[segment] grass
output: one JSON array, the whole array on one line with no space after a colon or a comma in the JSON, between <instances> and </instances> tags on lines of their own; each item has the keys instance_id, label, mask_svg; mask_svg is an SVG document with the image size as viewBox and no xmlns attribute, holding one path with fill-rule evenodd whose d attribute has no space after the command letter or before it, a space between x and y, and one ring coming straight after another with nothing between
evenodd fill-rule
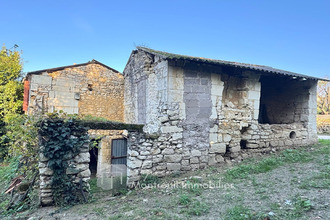
<instances>
[{"instance_id":1,"label":"grass","mask_svg":"<svg viewBox=\"0 0 330 220\"><path fill-rule=\"evenodd\" d=\"M259 219L259 217L250 209L246 207L241 205L237 205L232 208L228 209L226 213L226 219L231 220L240 220L255 219Z\"/></svg>"},{"instance_id":2,"label":"grass","mask_svg":"<svg viewBox=\"0 0 330 220\"><path fill-rule=\"evenodd\" d=\"M16 172L18 167L19 158L13 158L12 159L4 161L4 162L0 164L0 183L1 187L0 196L0 215L6 215L11 213L9 210L9 213L6 209L9 203L10 199L10 195L4 193L8 186L9 186L11 179L12 179L16 176Z\"/></svg>"},{"instance_id":3,"label":"grass","mask_svg":"<svg viewBox=\"0 0 330 220\"><path fill-rule=\"evenodd\" d=\"M251 160L246 163L243 163L229 170L225 174L225 179L230 181L236 179L242 179L247 178L253 174L265 173L275 169L281 166L292 163L303 163L308 162L312 160L312 156L310 152L308 152L308 148L302 148L300 149L288 149L283 151L278 155L271 156L260 161L255 160Z\"/></svg>"},{"instance_id":4,"label":"grass","mask_svg":"<svg viewBox=\"0 0 330 220\"><path fill-rule=\"evenodd\" d=\"M309 189L313 188L322 189L330 189L330 166L328 165L322 170L318 174L311 176L313 177L304 180L299 186L299 188L304 189Z\"/></svg>"}]
</instances>

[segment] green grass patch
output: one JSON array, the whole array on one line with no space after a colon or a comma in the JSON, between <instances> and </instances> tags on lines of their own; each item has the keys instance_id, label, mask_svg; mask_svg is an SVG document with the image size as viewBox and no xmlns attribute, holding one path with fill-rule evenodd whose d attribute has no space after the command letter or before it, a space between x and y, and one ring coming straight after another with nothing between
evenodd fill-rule
<instances>
[{"instance_id":1,"label":"green grass patch","mask_svg":"<svg viewBox=\"0 0 330 220\"><path fill-rule=\"evenodd\" d=\"M97 184L97 178L91 178L89 181L90 189L90 193L92 194L100 192L104 191L101 189L103 188L98 187Z\"/></svg>"},{"instance_id":2,"label":"green grass patch","mask_svg":"<svg viewBox=\"0 0 330 220\"><path fill-rule=\"evenodd\" d=\"M183 194L179 196L178 204L180 205L184 205L186 206L190 204L192 200L191 198L192 197L186 194Z\"/></svg>"},{"instance_id":3,"label":"green grass patch","mask_svg":"<svg viewBox=\"0 0 330 220\"><path fill-rule=\"evenodd\" d=\"M252 174L266 173L279 167L289 163L304 163L312 160L313 158L310 152L307 151L307 148L302 148L300 149L290 149L282 151L279 155L271 156L260 161L252 160L246 162L226 171L225 175L225 179L230 181L236 179L243 179L248 177Z\"/></svg>"},{"instance_id":4,"label":"green grass patch","mask_svg":"<svg viewBox=\"0 0 330 220\"><path fill-rule=\"evenodd\" d=\"M266 215L259 213L257 213L246 207L241 205L237 205L232 208L228 209L225 214L225 219L228 220L257 220L268 219Z\"/></svg>"},{"instance_id":5,"label":"green grass patch","mask_svg":"<svg viewBox=\"0 0 330 220\"><path fill-rule=\"evenodd\" d=\"M302 182L299 186L299 188L304 189L318 188L319 189L330 189L330 167L328 164L321 172L303 181Z\"/></svg>"},{"instance_id":6,"label":"green grass patch","mask_svg":"<svg viewBox=\"0 0 330 220\"><path fill-rule=\"evenodd\" d=\"M182 193L179 197L178 201L178 205L184 206L180 212L189 216L200 216L207 213L209 211L209 207L207 204L200 201L191 197L191 195L183 194Z\"/></svg>"}]
</instances>

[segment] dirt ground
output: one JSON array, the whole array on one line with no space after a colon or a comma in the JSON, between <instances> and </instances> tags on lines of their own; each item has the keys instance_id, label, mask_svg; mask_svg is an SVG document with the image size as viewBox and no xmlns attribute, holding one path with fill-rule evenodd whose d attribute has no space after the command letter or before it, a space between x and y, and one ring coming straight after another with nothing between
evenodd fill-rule
<instances>
[{"instance_id":1,"label":"dirt ground","mask_svg":"<svg viewBox=\"0 0 330 220\"><path fill-rule=\"evenodd\" d=\"M330 169L329 151L330 141L325 141L316 146L291 151L287 151L261 158L250 159L241 163L209 168L176 176L164 178L160 180L158 187L142 188L124 192L120 195L116 196L109 195L109 192L98 192L93 194L90 203L78 205L68 208L56 208L52 207L40 208L30 213L25 212L7 218L38 219L173 219L309 219L330 219L330 209L329 205L330 191L330 181L329 177Z\"/></svg>"}]
</instances>

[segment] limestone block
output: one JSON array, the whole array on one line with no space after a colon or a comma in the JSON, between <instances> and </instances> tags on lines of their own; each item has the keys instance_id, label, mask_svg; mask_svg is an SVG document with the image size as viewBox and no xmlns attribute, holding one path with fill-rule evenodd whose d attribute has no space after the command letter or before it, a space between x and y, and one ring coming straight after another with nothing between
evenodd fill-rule
<instances>
[{"instance_id":1,"label":"limestone block","mask_svg":"<svg viewBox=\"0 0 330 220\"><path fill-rule=\"evenodd\" d=\"M130 161L129 159L127 164L128 166L129 167L133 169L141 167L142 163L142 161L138 159L134 158L134 160L132 157Z\"/></svg>"},{"instance_id":2,"label":"limestone block","mask_svg":"<svg viewBox=\"0 0 330 220\"><path fill-rule=\"evenodd\" d=\"M216 133L210 133L209 135L209 139L210 143L214 143L218 142L218 134Z\"/></svg>"},{"instance_id":3,"label":"limestone block","mask_svg":"<svg viewBox=\"0 0 330 220\"><path fill-rule=\"evenodd\" d=\"M201 151L197 150L195 150L195 149L191 151L191 155L192 157L196 157L197 155L197 157L201 156Z\"/></svg>"},{"instance_id":4,"label":"limestone block","mask_svg":"<svg viewBox=\"0 0 330 220\"><path fill-rule=\"evenodd\" d=\"M145 169L152 168L152 161L150 160L145 160L144 162L143 160L142 168Z\"/></svg>"},{"instance_id":5,"label":"limestone block","mask_svg":"<svg viewBox=\"0 0 330 220\"><path fill-rule=\"evenodd\" d=\"M141 170L141 172L142 175L147 175L148 173L148 175L151 174L152 174L152 169L145 169Z\"/></svg>"},{"instance_id":6,"label":"limestone block","mask_svg":"<svg viewBox=\"0 0 330 220\"><path fill-rule=\"evenodd\" d=\"M219 144L212 144L210 149L210 153L225 153L226 151L226 144L222 143L217 143Z\"/></svg>"},{"instance_id":7,"label":"limestone block","mask_svg":"<svg viewBox=\"0 0 330 220\"><path fill-rule=\"evenodd\" d=\"M131 151L130 154L131 157L135 157L139 155L139 152L137 151Z\"/></svg>"},{"instance_id":8,"label":"limestone block","mask_svg":"<svg viewBox=\"0 0 330 220\"><path fill-rule=\"evenodd\" d=\"M173 134L172 135L172 140L179 140L183 138L183 137L182 133L175 133Z\"/></svg>"},{"instance_id":9,"label":"limestone block","mask_svg":"<svg viewBox=\"0 0 330 220\"><path fill-rule=\"evenodd\" d=\"M43 168L41 168L39 169L40 175L44 175L48 176L53 175L53 170L47 167Z\"/></svg>"},{"instance_id":10,"label":"limestone block","mask_svg":"<svg viewBox=\"0 0 330 220\"><path fill-rule=\"evenodd\" d=\"M259 135L253 135L252 138L253 139L257 140L261 138L260 137Z\"/></svg>"},{"instance_id":11,"label":"limestone block","mask_svg":"<svg viewBox=\"0 0 330 220\"><path fill-rule=\"evenodd\" d=\"M80 170L74 167L68 167L66 170L66 174L69 175L77 174L81 171Z\"/></svg>"},{"instance_id":12,"label":"limestone block","mask_svg":"<svg viewBox=\"0 0 330 220\"><path fill-rule=\"evenodd\" d=\"M219 163L221 163L225 161L223 157L224 156L218 155L216 155L216 161Z\"/></svg>"},{"instance_id":13,"label":"limestone block","mask_svg":"<svg viewBox=\"0 0 330 220\"><path fill-rule=\"evenodd\" d=\"M167 163L167 169L173 171L179 171L181 167L181 164L179 163Z\"/></svg>"},{"instance_id":14,"label":"limestone block","mask_svg":"<svg viewBox=\"0 0 330 220\"><path fill-rule=\"evenodd\" d=\"M167 167L167 165L159 165L155 168L158 170L165 170Z\"/></svg>"},{"instance_id":15,"label":"limestone block","mask_svg":"<svg viewBox=\"0 0 330 220\"><path fill-rule=\"evenodd\" d=\"M141 155L143 156L150 155L150 152L148 151L141 151L140 154Z\"/></svg>"},{"instance_id":16,"label":"limestone block","mask_svg":"<svg viewBox=\"0 0 330 220\"><path fill-rule=\"evenodd\" d=\"M200 168L200 164L191 164L191 169L194 170L198 170Z\"/></svg>"},{"instance_id":17,"label":"limestone block","mask_svg":"<svg viewBox=\"0 0 330 220\"><path fill-rule=\"evenodd\" d=\"M79 171L83 171L87 169L89 169L89 163L82 163L80 164L76 164L75 168L79 170Z\"/></svg>"},{"instance_id":18,"label":"limestone block","mask_svg":"<svg viewBox=\"0 0 330 220\"><path fill-rule=\"evenodd\" d=\"M216 164L217 163L216 159L216 155L210 155L209 158L208 165L210 165L211 166Z\"/></svg>"},{"instance_id":19,"label":"limestone block","mask_svg":"<svg viewBox=\"0 0 330 220\"><path fill-rule=\"evenodd\" d=\"M158 163L162 161L163 159L163 155L155 155L157 156L153 156L152 161L154 163Z\"/></svg>"},{"instance_id":20,"label":"limestone block","mask_svg":"<svg viewBox=\"0 0 330 220\"><path fill-rule=\"evenodd\" d=\"M284 141L283 140L279 140L278 142L278 146L282 147L283 145L284 147Z\"/></svg>"},{"instance_id":21,"label":"limestone block","mask_svg":"<svg viewBox=\"0 0 330 220\"><path fill-rule=\"evenodd\" d=\"M89 163L90 161L90 153L88 152L85 152L78 154L74 159L76 163Z\"/></svg>"},{"instance_id":22,"label":"limestone block","mask_svg":"<svg viewBox=\"0 0 330 220\"><path fill-rule=\"evenodd\" d=\"M170 148L167 148L163 150L162 153L164 155L170 155L174 154L174 150Z\"/></svg>"},{"instance_id":23,"label":"limestone block","mask_svg":"<svg viewBox=\"0 0 330 220\"><path fill-rule=\"evenodd\" d=\"M294 144L293 141L289 140L286 140L285 143L286 146L290 146Z\"/></svg>"},{"instance_id":24,"label":"limestone block","mask_svg":"<svg viewBox=\"0 0 330 220\"><path fill-rule=\"evenodd\" d=\"M182 156L178 154L173 154L175 155L165 155L164 158L165 161L168 162L176 163L181 161L182 160Z\"/></svg>"},{"instance_id":25,"label":"limestone block","mask_svg":"<svg viewBox=\"0 0 330 220\"><path fill-rule=\"evenodd\" d=\"M247 143L246 146L248 148L259 148L259 145L255 143Z\"/></svg>"},{"instance_id":26,"label":"limestone block","mask_svg":"<svg viewBox=\"0 0 330 220\"><path fill-rule=\"evenodd\" d=\"M252 135L248 134L243 134L241 137L242 139L247 140L252 139Z\"/></svg>"},{"instance_id":27,"label":"limestone block","mask_svg":"<svg viewBox=\"0 0 330 220\"><path fill-rule=\"evenodd\" d=\"M173 133L182 132L183 130L183 129L176 126L163 126L165 127L161 127L161 132L164 133Z\"/></svg>"},{"instance_id":28,"label":"limestone block","mask_svg":"<svg viewBox=\"0 0 330 220\"><path fill-rule=\"evenodd\" d=\"M79 177L87 178L91 176L91 172L88 168L87 170L83 171L78 174L78 178Z\"/></svg>"},{"instance_id":29,"label":"limestone block","mask_svg":"<svg viewBox=\"0 0 330 220\"><path fill-rule=\"evenodd\" d=\"M190 164L195 164L199 163L199 161L198 157L191 157L190 160Z\"/></svg>"},{"instance_id":30,"label":"limestone block","mask_svg":"<svg viewBox=\"0 0 330 220\"><path fill-rule=\"evenodd\" d=\"M181 169L183 171L188 171L192 169L191 166L182 166Z\"/></svg>"},{"instance_id":31,"label":"limestone block","mask_svg":"<svg viewBox=\"0 0 330 220\"><path fill-rule=\"evenodd\" d=\"M47 165L47 163L45 163L39 162L38 165L39 168L45 168Z\"/></svg>"},{"instance_id":32,"label":"limestone block","mask_svg":"<svg viewBox=\"0 0 330 220\"><path fill-rule=\"evenodd\" d=\"M277 147L278 145L278 141L270 141L270 146L273 147Z\"/></svg>"},{"instance_id":33,"label":"limestone block","mask_svg":"<svg viewBox=\"0 0 330 220\"><path fill-rule=\"evenodd\" d=\"M218 134L218 142L223 142L223 138L222 134Z\"/></svg>"},{"instance_id":34,"label":"limestone block","mask_svg":"<svg viewBox=\"0 0 330 220\"><path fill-rule=\"evenodd\" d=\"M204 155L204 156L199 157L200 162L207 163L209 159L209 156L208 155Z\"/></svg>"},{"instance_id":35,"label":"limestone block","mask_svg":"<svg viewBox=\"0 0 330 220\"><path fill-rule=\"evenodd\" d=\"M48 161L48 158L45 157L43 153L40 153L39 156L39 161L42 162Z\"/></svg>"},{"instance_id":36,"label":"limestone block","mask_svg":"<svg viewBox=\"0 0 330 220\"><path fill-rule=\"evenodd\" d=\"M232 139L231 135L227 134L223 134L223 140L224 142L228 142Z\"/></svg>"},{"instance_id":37,"label":"limestone block","mask_svg":"<svg viewBox=\"0 0 330 220\"><path fill-rule=\"evenodd\" d=\"M159 121L162 123L168 122L169 120L168 116L166 114L165 116L159 117Z\"/></svg>"},{"instance_id":38,"label":"limestone block","mask_svg":"<svg viewBox=\"0 0 330 220\"><path fill-rule=\"evenodd\" d=\"M189 160L182 160L181 162L182 166L189 166L190 162L189 164Z\"/></svg>"},{"instance_id":39,"label":"limestone block","mask_svg":"<svg viewBox=\"0 0 330 220\"><path fill-rule=\"evenodd\" d=\"M53 204L53 202L54 202L52 197L47 197L49 198L41 198L40 202L42 206L49 206Z\"/></svg>"},{"instance_id":40,"label":"limestone block","mask_svg":"<svg viewBox=\"0 0 330 220\"><path fill-rule=\"evenodd\" d=\"M158 148L154 148L156 149L152 149L151 152L152 155L156 155L161 153L161 150Z\"/></svg>"},{"instance_id":41,"label":"limestone block","mask_svg":"<svg viewBox=\"0 0 330 220\"><path fill-rule=\"evenodd\" d=\"M241 149L241 147L239 146L234 146L230 148L230 152L235 153L240 151Z\"/></svg>"},{"instance_id":42,"label":"limestone block","mask_svg":"<svg viewBox=\"0 0 330 220\"><path fill-rule=\"evenodd\" d=\"M210 133L214 133L218 132L218 125L214 125L214 126L210 128Z\"/></svg>"}]
</instances>

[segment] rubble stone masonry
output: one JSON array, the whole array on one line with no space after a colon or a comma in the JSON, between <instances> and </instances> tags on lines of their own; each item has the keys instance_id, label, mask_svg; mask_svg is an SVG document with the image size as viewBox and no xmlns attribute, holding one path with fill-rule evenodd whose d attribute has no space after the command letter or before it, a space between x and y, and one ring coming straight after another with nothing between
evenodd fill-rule
<instances>
[{"instance_id":1,"label":"rubble stone masonry","mask_svg":"<svg viewBox=\"0 0 330 220\"><path fill-rule=\"evenodd\" d=\"M140 174L150 174L160 176L164 176L174 172L184 172L190 170L194 170L234 160L238 161L250 156L267 153L290 147L308 145L317 142L316 129L316 81L311 80L295 83L289 83L283 87L278 83L279 90L274 93L262 89L268 79L256 72L250 71L243 71L238 74L233 74L226 69L220 67L212 68L196 65L182 65L144 51L138 50L133 52L124 71L125 81L125 123L132 123L145 124L144 134L133 132L128 135L128 174L130 182L138 181ZM261 111L265 112L264 120L271 117L274 123L261 123ZM268 96L270 104L261 99L263 92ZM280 110L271 111L276 106L283 109L281 114ZM260 110L260 103L263 103L264 110ZM280 96L280 100L276 100L276 94ZM283 120L278 124L276 120Z\"/></svg>"}]
</instances>

